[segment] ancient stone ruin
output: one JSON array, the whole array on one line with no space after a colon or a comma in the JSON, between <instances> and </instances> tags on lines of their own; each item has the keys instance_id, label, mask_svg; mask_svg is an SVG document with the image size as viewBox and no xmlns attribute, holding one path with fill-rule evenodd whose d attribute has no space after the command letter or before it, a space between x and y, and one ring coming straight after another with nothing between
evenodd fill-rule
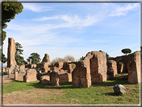
<instances>
[{"instance_id":1,"label":"ancient stone ruin","mask_svg":"<svg viewBox=\"0 0 142 107\"><path fill-rule=\"evenodd\" d=\"M81 87L85 88L86 87L87 88L91 86L91 82L90 67L84 62L86 61L80 61L82 62L78 62L76 65L76 67L72 73L72 83L73 87L80 87L81 89Z\"/></svg>"},{"instance_id":2,"label":"ancient stone ruin","mask_svg":"<svg viewBox=\"0 0 142 107\"><path fill-rule=\"evenodd\" d=\"M50 82L50 75L43 75L40 79L40 83L43 84L51 83Z\"/></svg>"},{"instance_id":3,"label":"ancient stone ruin","mask_svg":"<svg viewBox=\"0 0 142 107\"><path fill-rule=\"evenodd\" d=\"M23 80L24 75L25 77L26 72L24 71L22 72L15 72L14 75L14 80L24 81Z\"/></svg>"},{"instance_id":4,"label":"ancient stone ruin","mask_svg":"<svg viewBox=\"0 0 142 107\"><path fill-rule=\"evenodd\" d=\"M107 64L105 52L92 51L92 52L87 53L86 58L85 56L84 60L90 68L91 75L91 79L92 83L97 83L102 82L107 80Z\"/></svg>"},{"instance_id":5,"label":"ancient stone ruin","mask_svg":"<svg viewBox=\"0 0 142 107\"><path fill-rule=\"evenodd\" d=\"M57 71L53 71L52 73L51 71L50 78L51 85L54 85L59 86L59 75Z\"/></svg>"},{"instance_id":6,"label":"ancient stone ruin","mask_svg":"<svg viewBox=\"0 0 142 107\"><path fill-rule=\"evenodd\" d=\"M118 73L123 73L128 72L128 82L131 83L139 83L140 81L140 67L139 69L140 65L140 53L141 52L137 51L133 53L125 56L115 57L117 58L112 58L113 61L114 59L117 63L117 67Z\"/></svg>"},{"instance_id":7,"label":"ancient stone ruin","mask_svg":"<svg viewBox=\"0 0 142 107\"><path fill-rule=\"evenodd\" d=\"M23 76L23 81L26 82L36 81L38 79L36 77L37 73L36 69L29 69L25 72L27 73Z\"/></svg>"},{"instance_id":8,"label":"ancient stone ruin","mask_svg":"<svg viewBox=\"0 0 142 107\"><path fill-rule=\"evenodd\" d=\"M67 73L69 72L62 69L58 72L59 76L59 83L72 82L72 74L71 73Z\"/></svg>"},{"instance_id":9,"label":"ancient stone ruin","mask_svg":"<svg viewBox=\"0 0 142 107\"><path fill-rule=\"evenodd\" d=\"M123 73L128 72L128 82L131 83L139 83L140 81L140 76L139 78L140 72L140 53L141 52L137 51L131 54L114 58L108 59L107 61L105 52L96 51L88 52L82 61L76 62L66 61L58 62L53 65L50 64L50 61L49 56L47 53L43 58L41 63L40 61L37 65L32 63L24 65L18 66L16 65L15 56L16 49L15 46L15 42L13 38L9 38L8 41L8 57L7 66L6 70L8 71L8 77L12 79L28 82L33 81L40 80L40 84L45 84L49 83L52 85L57 85L57 86L62 83L68 82L72 82L73 87L82 87L86 88L90 87L92 83L99 83L107 80L107 77L111 78L115 76L118 73Z\"/></svg>"},{"instance_id":10,"label":"ancient stone ruin","mask_svg":"<svg viewBox=\"0 0 142 107\"><path fill-rule=\"evenodd\" d=\"M117 73L117 65L116 61L112 60L108 60L107 63L107 76L108 74L109 78L113 78Z\"/></svg>"},{"instance_id":11,"label":"ancient stone ruin","mask_svg":"<svg viewBox=\"0 0 142 107\"><path fill-rule=\"evenodd\" d=\"M127 63L128 75L128 82L131 83L140 83L140 53L141 52L137 51L133 53L128 55L125 59Z\"/></svg>"},{"instance_id":12,"label":"ancient stone ruin","mask_svg":"<svg viewBox=\"0 0 142 107\"><path fill-rule=\"evenodd\" d=\"M50 65L50 61L49 56L48 54L45 54L44 59L43 57L42 62L37 65L37 69L38 68L42 69L43 72L46 72L50 70L49 65Z\"/></svg>"},{"instance_id":13,"label":"ancient stone ruin","mask_svg":"<svg viewBox=\"0 0 142 107\"><path fill-rule=\"evenodd\" d=\"M16 41L12 38L8 38L8 47L7 60L7 67L11 68L9 67L14 66L16 65L15 55L16 49L15 45L16 47L15 42Z\"/></svg>"},{"instance_id":14,"label":"ancient stone ruin","mask_svg":"<svg viewBox=\"0 0 142 107\"><path fill-rule=\"evenodd\" d=\"M128 73L127 66L126 62L127 63L125 60L125 57L127 56L117 56L119 57L109 59L109 60L113 60L116 61L117 65L117 73Z\"/></svg>"}]
</instances>

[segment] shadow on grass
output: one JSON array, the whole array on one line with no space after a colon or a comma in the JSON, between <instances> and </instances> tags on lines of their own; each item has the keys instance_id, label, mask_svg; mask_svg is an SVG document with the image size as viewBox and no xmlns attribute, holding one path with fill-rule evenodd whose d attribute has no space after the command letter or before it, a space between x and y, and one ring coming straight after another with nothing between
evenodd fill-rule
<instances>
[{"instance_id":1,"label":"shadow on grass","mask_svg":"<svg viewBox=\"0 0 142 107\"><path fill-rule=\"evenodd\" d=\"M20 82L23 83L21 82L25 83L23 81L15 80L12 82Z\"/></svg>"},{"instance_id":2,"label":"shadow on grass","mask_svg":"<svg viewBox=\"0 0 142 107\"><path fill-rule=\"evenodd\" d=\"M132 83L129 83L128 80L109 80L99 83L93 83L92 86L113 86L117 84L128 85L132 85Z\"/></svg>"},{"instance_id":3,"label":"shadow on grass","mask_svg":"<svg viewBox=\"0 0 142 107\"><path fill-rule=\"evenodd\" d=\"M110 92L108 93L104 93L105 95L114 96L122 96L122 94L115 94L114 92Z\"/></svg>"},{"instance_id":4,"label":"shadow on grass","mask_svg":"<svg viewBox=\"0 0 142 107\"><path fill-rule=\"evenodd\" d=\"M72 83L72 82L63 83L58 86L53 86L50 84L49 83L45 84L41 84L38 82L34 83L30 83L26 85L28 86L32 86L36 88L40 88L49 89L72 89L73 88ZM19 81L18 80L18 82L19 82ZM21 82L21 81L20 80L20 82Z\"/></svg>"},{"instance_id":5,"label":"shadow on grass","mask_svg":"<svg viewBox=\"0 0 142 107\"><path fill-rule=\"evenodd\" d=\"M53 86L50 84L49 83L45 84L40 84L39 81L31 82L26 82L15 80L13 81L15 82L24 83L28 86L32 86L36 88L52 89L73 89L73 87L72 82L60 83L60 85L58 86ZM113 86L117 84L128 85L132 85L130 82L129 84L127 80L109 80L104 82L98 83L92 83L93 88L94 87L101 86L101 87L108 86ZM76 87L75 89L77 89Z\"/></svg>"}]
</instances>

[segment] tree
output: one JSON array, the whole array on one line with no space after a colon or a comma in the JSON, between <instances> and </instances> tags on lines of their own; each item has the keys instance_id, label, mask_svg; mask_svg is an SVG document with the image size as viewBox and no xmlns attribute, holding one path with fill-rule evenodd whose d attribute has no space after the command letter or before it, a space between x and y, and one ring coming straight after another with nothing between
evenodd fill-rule
<instances>
[{"instance_id":1,"label":"tree","mask_svg":"<svg viewBox=\"0 0 142 107\"><path fill-rule=\"evenodd\" d=\"M16 14L17 14L21 13L23 9L23 5L21 3L17 2L17 0L14 1L16 2L8 2L10 1L6 2L7 1L3 2L2 3L2 39L1 37L2 40L0 40L0 46L4 44L4 42L3 41L5 40L6 36L6 32L4 31L3 30L4 29L8 26L7 25L6 23L11 21L11 19L14 19ZM2 52L2 50L0 54L2 55L0 57L2 57L2 61L4 64L7 60L5 56Z\"/></svg>"},{"instance_id":2,"label":"tree","mask_svg":"<svg viewBox=\"0 0 142 107\"><path fill-rule=\"evenodd\" d=\"M106 52L106 57L108 60L109 56Z\"/></svg>"},{"instance_id":3,"label":"tree","mask_svg":"<svg viewBox=\"0 0 142 107\"><path fill-rule=\"evenodd\" d=\"M67 55L67 56L64 57L64 60L75 61L75 58L72 56Z\"/></svg>"},{"instance_id":4,"label":"tree","mask_svg":"<svg viewBox=\"0 0 142 107\"><path fill-rule=\"evenodd\" d=\"M82 56L79 60L79 61L84 60L85 57Z\"/></svg>"},{"instance_id":5,"label":"tree","mask_svg":"<svg viewBox=\"0 0 142 107\"><path fill-rule=\"evenodd\" d=\"M2 49L0 49L0 61L4 63L8 62L7 61L7 58L5 56L2 52Z\"/></svg>"},{"instance_id":6,"label":"tree","mask_svg":"<svg viewBox=\"0 0 142 107\"><path fill-rule=\"evenodd\" d=\"M127 48L123 49L122 48L121 52L127 55L129 53L131 53L131 49Z\"/></svg>"},{"instance_id":7,"label":"tree","mask_svg":"<svg viewBox=\"0 0 142 107\"><path fill-rule=\"evenodd\" d=\"M37 53L31 53L29 58L27 60L29 63L31 58L32 60L32 64L38 64L39 61L40 63L41 58L40 60L40 55Z\"/></svg>"},{"instance_id":8,"label":"tree","mask_svg":"<svg viewBox=\"0 0 142 107\"><path fill-rule=\"evenodd\" d=\"M56 57L58 58L53 59L51 62L51 64L55 64L55 63L64 61L64 59L62 58Z\"/></svg>"},{"instance_id":9,"label":"tree","mask_svg":"<svg viewBox=\"0 0 142 107\"><path fill-rule=\"evenodd\" d=\"M8 26L7 25L6 23L11 21L11 19L14 19L16 14L17 14L21 13L23 9L23 5L21 3L17 2L16 3L17 0L15 2L3 2L2 4L2 46L3 44L4 39L5 41L6 36L6 32L4 31L3 30L4 29Z\"/></svg>"},{"instance_id":10,"label":"tree","mask_svg":"<svg viewBox=\"0 0 142 107\"><path fill-rule=\"evenodd\" d=\"M23 59L25 58L20 55L23 55L23 51L22 48L23 48L21 44L17 42L16 43L16 48L15 59L17 63L17 65L21 65L26 64L28 63Z\"/></svg>"}]
</instances>

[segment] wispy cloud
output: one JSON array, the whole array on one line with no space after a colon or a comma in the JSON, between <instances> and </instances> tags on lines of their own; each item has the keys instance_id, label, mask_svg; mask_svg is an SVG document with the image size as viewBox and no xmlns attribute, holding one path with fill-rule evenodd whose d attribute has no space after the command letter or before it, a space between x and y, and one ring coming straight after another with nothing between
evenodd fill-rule
<instances>
[{"instance_id":1,"label":"wispy cloud","mask_svg":"<svg viewBox=\"0 0 142 107\"><path fill-rule=\"evenodd\" d=\"M53 10L53 8L46 6L41 6L36 4L30 3L23 3L21 4L25 7L23 8L26 9L36 12L45 12L46 11Z\"/></svg>"},{"instance_id":2,"label":"wispy cloud","mask_svg":"<svg viewBox=\"0 0 142 107\"><path fill-rule=\"evenodd\" d=\"M100 20L98 18L92 15L91 17L91 15L87 15L85 18L81 18L77 15L71 15L73 16L65 15L57 15L59 16L48 17L44 17L37 19L33 19L33 21L44 21L48 20L55 19L63 20L64 22L60 24L52 25L55 26L51 28L56 28L71 27L76 27L74 26L81 27L85 27L90 26L98 22Z\"/></svg>"},{"instance_id":3,"label":"wispy cloud","mask_svg":"<svg viewBox=\"0 0 142 107\"><path fill-rule=\"evenodd\" d=\"M49 20L56 19L60 18L58 16L55 16L51 17L44 17L36 19L33 19L33 21L44 21Z\"/></svg>"},{"instance_id":4,"label":"wispy cloud","mask_svg":"<svg viewBox=\"0 0 142 107\"><path fill-rule=\"evenodd\" d=\"M125 16L128 12L129 11L138 9L139 5L138 3L133 3L135 4L127 4L122 7L120 7L120 6L116 8L117 9L113 11L107 16Z\"/></svg>"},{"instance_id":5,"label":"wispy cloud","mask_svg":"<svg viewBox=\"0 0 142 107\"><path fill-rule=\"evenodd\" d=\"M73 16L63 15L62 14L61 19L67 22L72 26L76 26L83 27L90 26L94 24L99 20L94 16L87 15L85 19L82 19L76 15Z\"/></svg>"}]
</instances>

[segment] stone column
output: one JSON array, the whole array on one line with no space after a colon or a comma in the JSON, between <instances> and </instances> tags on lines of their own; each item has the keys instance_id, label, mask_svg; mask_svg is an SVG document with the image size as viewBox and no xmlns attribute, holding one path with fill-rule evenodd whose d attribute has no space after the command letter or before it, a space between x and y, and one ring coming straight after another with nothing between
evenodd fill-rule
<instances>
[{"instance_id":1,"label":"stone column","mask_svg":"<svg viewBox=\"0 0 142 107\"><path fill-rule=\"evenodd\" d=\"M16 48L15 42L13 38L8 38L8 47L7 60L7 67L10 67L10 65L15 66L16 64L15 56Z\"/></svg>"}]
</instances>

